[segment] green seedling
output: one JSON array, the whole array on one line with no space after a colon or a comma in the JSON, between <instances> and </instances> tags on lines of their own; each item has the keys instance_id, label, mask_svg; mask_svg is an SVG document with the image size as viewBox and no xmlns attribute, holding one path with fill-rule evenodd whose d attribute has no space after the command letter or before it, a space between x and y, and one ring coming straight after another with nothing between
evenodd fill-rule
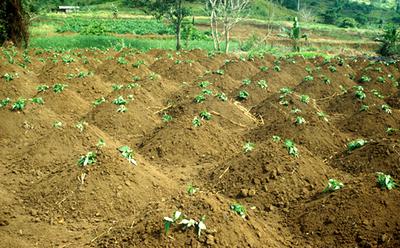
<instances>
[{"instance_id":1,"label":"green seedling","mask_svg":"<svg viewBox=\"0 0 400 248\"><path fill-rule=\"evenodd\" d=\"M377 78L377 82L380 82L378 83L384 84L386 82L384 77L380 76Z\"/></svg>"},{"instance_id":2,"label":"green seedling","mask_svg":"<svg viewBox=\"0 0 400 248\"><path fill-rule=\"evenodd\" d=\"M251 142L246 142L243 146L243 152L246 153L250 152L255 148L255 144Z\"/></svg>"},{"instance_id":3,"label":"green seedling","mask_svg":"<svg viewBox=\"0 0 400 248\"><path fill-rule=\"evenodd\" d=\"M53 127L59 129L63 127L63 123L59 121L54 121L53 123Z\"/></svg>"},{"instance_id":4,"label":"green seedling","mask_svg":"<svg viewBox=\"0 0 400 248\"><path fill-rule=\"evenodd\" d=\"M139 76L133 76L132 79L134 81L140 81L141 79L141 77Z\"/></svg>"},{"instance_id":5,"label":"green seedling","mask_svg":"<svg viewBox=\"0 0 400 248\"><path fill-rule=\"evenodd\" d=\"M206 99L206 97L202 94L198 94L200 95L195 96L194 101L196 103L201 103L205 101Z\"/></svg>"},{"instance_id":6,"label":"green seedling","mask_svg":"<svg viewBox=\"0 0 400 248\"><path fill-rule=\"evenodd\" d=\"M177 61L176 59L174 63L177 64L181 64L182 62L182 60L177 59Z\"/></svg>"},{"instance_id":7,"label":"green seedling","mask_svg":"<svg viewBox=\"0 0 400 248\"><path fill-rule=\"evenodd\" d=\"M211 113L208 112L204 110L205 111L200 112L199 117L200 115L201 119L207 120L208 121L212 119L212 117Z\"/></svg>"},{"instance_id":8,"label":"green seedling","mask_svg":"<svg viewBox=\"0 0 400 248\"><path fill-rule=\"evenodd\" d=\"M219 94L218 92L215 96L220 100L223 101L227 101L228 99L228 97L224 94L226 93L221 92Z\"/></svg>"},{"instance_id":9,"label":"green seedling","mask_svg":"<svg viewBox=\"0 0 400 248\"><path fill-rule=\"evenodd\" d=\"M292 89L288 87L285 87L280 89L280 94L284 95L285 96L293 93L293 90Z\"/></svg>"},{"instance_id":10,"label":"green seedling","mask_svg":"<svg viewBox=\"0 0 400 248\"><path fill-rule=\"evenodd\" d=\"M68 64L74 62L74 58L69 55L66 55L62 57L62 60L64 64Z\"/></svg>"},{"instance_id":11,"label":"green seedling","mask_svg":"<svg viewBox=\"0 0 400 248\"><path fill-rule=\"evenodd\" d=\"M88 123L84 121L80 121L74 126L81 132L83 132L88 125Z\"/></svg>"},{"instance_id":12,"label":"green seedling","mask_svg":"<svg viewBox=\"0 0 400 248\"><path fill-rule=\"evenodd\" d=\"M5 107L11 102L11 99L9 98L4 98L6 99L2 99L0 102L0 108Z\"/></svg>"},{"instance_id":13,"label":"green seedling","mask_svg":"<svg viewBox=\"0 0 400 248\"><path fill-rule=\"evenodd\" d=\"M295 120L295 124L298 125L306 124L304 123L306 122L304 118L300 116L297 116Z\"/></svg>"},{"instance_id":14,"label":"green seedling","mask_svg":"<svg viewBox=\"0 0 400 248\"><path fill-rule=\"evenodd\" d=\"M78 165L83 166L85 166L93 164L96 162L96 158L97 154L94 152L88 152L86 155L82 156L81 157L78 161Z\"/></svg>"},{"instance_id":15,"label":"green seedling","mask_svg":"<svg viewBox=\"0 0 400 248\"><path fill-rule=\"evenodd\" d=\"M234 211L234 212L238 214L244 219L246 218L246 214L247 212L245 207L244 206L240 204L235 203L231 205L230 204L230 209Z\"/></svg>"},{"instance_id":16,"label":"green seedling","mask_svg":"<svg viewBox=\"0 0 400 248\"><path fill-rule=\"evenodd\" d=\"M344 94L348 92L348 90L342 85L339 86L342 93Z\"/></svg>"},{"instance_id":17,"label":"green seedling","mask_svg":"<svg viewBox=\"0 0 400 248\"><path fill-rule=\"evenodd\" d=\"M362 83L366 83L371 81L371 78L365 75L364 75L360 78L360 82Z\"/></svg>"},{"instance_id":18,"label":"green seedling","mask_svg":"<svg viewBox=\"0 0 400 248\"><path fill-rule=\"evenodd\" d=\"M217 70L212 73L219 75L224 75L225 74L224 70L220 69Z\"/></svg>"},{"instance_id":19,"label":"green seedling","mask_svg":"<svg viewBox=\"0 0 400 248\"><path fill-rule=\"evenodd\" d=\"M380 99L384 99L384 96L377 90L374 89L370 91L374 94L373 95Z\"/></svg>"},{"instance_id":20,"label":"green seedling","mask_svg":"<svg viewBox=\"0 0 400 248\"><path fill-rule=\"evenodd\" d=\"M326 193L328 193L336 191L342 189L344 186L345 185L341 182L335 179L330 179L329 178L328 183L327 187L321 192Z\"/></svg>"},{"instance_id":21,"label":"green seedling","mask_svg":"<svg viewBox=\"0 0 400 248\"><path fill-rule=\"evenodd\" d=\"M145 64L146 63L142 60L139 60L137 61L131 65L135 68L140 68L140 66Z\"/></svg>"},{"instance_id":22,"label":"green seedling","mask_svg":"<svg viewBox=\"0 0 400 248\"><path fill-rule=\"evenodd\" d=\"M124 64L128 64L128 61L123 57L118 57L117 62L119 64L123 65Z\"/></svg>"},{"instance_id":23,"label":"green seedling","mask_svg":"<svg viewBox=\"0 0 400 248\"><path fill-rule=\"evenodd\" d=\"M148 77L149 79L153 81L154 80L158 79L160 76L157 74L153 72L151 72Z\"/></svg>"},{"instance_id":24,"label":"green seedling","mask_svg":"<svg viewBox=\"0 0 400 248\"><path fill-rule=\"evenodd\" d=\"M286 139L284 143L285 146L287 150L289 155L295 157L299 157L298 150L293 141L289 139Z\"/></svg>"},{"instance_id":25,"label":"green seedling","mask_svg":"<svg viewBox=\"0 0 400 248\"><path fill-rule=\"evenodd\" d=\"M369 110L369 106L367 105L363 105L361 106L359 111L361 112L368 111Z\"/></svg>"},{"instance_id":26,"label":"green seedling","mask_svg":"<svg viewBox=\"0 0 400 248\"><path fill-rule=\"evenodd\" d=\"M390 106L386 104L383 104L381 107L382 110L389 114L392 114L392 110Z\"/></svg>"},{"instance_id":27,"label":"green seedling","mask_svg":"<svg viewBox=\"0 0 400 248\"><path fill-rule=\"evenodd\" d=\"M42 97L34 97L36 98L32 98L29 100L33 103L43 105L44 103L44 101Z\"/></svg>"},{"instance_id":28,"label":"green seedling","mask_svg":"<svg viewBox=\"0 0 400 248\"><path fill-rule=\"evenodd\" d=\"M337 71L336 67L332 65L328 67L329 69L332 73Z\"/></svg>"},{"instance_id":29,"label":"green seedling","mask_svg":"<svg viewBox=\"0 0 400 248\"><path fill-rule=\"evenodd\" d=\"M380 189L386 189L391 190L398 186L397 185L394 181L392 177L381 172L377 172L379 173L376 173L377 180L377 184L382 188Z\"/></svg>"},{"instance_id":30,"label":"green seedling","mask_svg":"<svg viewBox=\"0 0 400 248\"><path fill-rule=\"evenodd\" d=\"M313 71L311 67L307 66L308 67L305 67L306 72L310 74L312 74Z\"/></svg>"},{"instance_id":31,"label":"green seedling","mask_svg":"<svg viewBox=\"0 0 400 248\"><path fill-rule=\"evenodd\" d=\"M328 85L331 84L331 80L326 76L323 76L322 79L323 83Z\"/></svg>"},{"instance_id":32,"label":"green seedling","mask_svg":"<svg viewBox=\"0 0 400 248\"><path fill-rule=\"evenodd\" d=\"M164 217L163 222L164 220L164 228L165 234L169 234L168 233L172 224L174 223L181 217L182 213L179 211L175 211L172 216L173 217Z\"/></svg>"},{"instance_id":33,"label":"green seedling","mask_svg":"<svg viewBox=\"0 0 400 248\"><path fill-rule=\"evenodd\" d=\"M79 72L77 75L78 78L85 78L93 74L90 72Z\"/></svg>"},{"instance_id":34,"label":"green seedling","mask_svg":"<svg viewBox=\"0 0 400 248\"><path fill-rule=\"evenodd\" d=\"M106 99L104 97L100 97L102 98L99 98L93 101L93 103L92 103L94 107L96 107L100 105L101 105L101 104L106 102Z\"/></svg>"},{"instance_id":35,"label":"green seedling","mask_svg":"<svg viewBox=\"0 0 400 248\"><path fill-rule=\"evenodd\" d=\"M237 98L242 101L245 100L249 97L249 93L246 91L243 90L239 92Z\"/></svg>"},{"instance_id":36,"label":"green seedling","mask_svg":"<svg viewBox=\"0 0 400 248\"><path fill-rule=\"evenodd\" d=\"M366 93L365 95L364 88L361 86L354 86L354 89L356 89L355 94L356 98L358 98L360 100L364 100L366 97Z\"/></svg>"},{"instance_id":37,"label":"green seedling","mask_svg":"<svg viewBox=\"0 0 400 248\"><path fill-rule=\"evenodd\" d=\"M183 225L183 227L184 225L183 230L186 230L190 228L191 227L196 227L194 226L198 225L197 221L196 221L193 219L182 219L179 223L179 225Z\"/></svg>"},{"instance_id":38,"label":"green seedling","mask_svg":"<svg viewBox=\"0 0 400 248\"><path fill-rule=\"evenodd\" d=\"M199 188L195 187L194 185L190 184L187 189L187 193L191 196L195 194L195 193L199 191Z\"/></svg>"},{"instance_id":39,"label":"green seedling","mask_svg":"<svg viewBox=\"0 0 400 248\"><path fill-rule=\"evenodd\" d=\"M386 129L386 133L389 135L391 135L397 132L400 132L400 129L392 128L390 127Z\"/></svg>"},{"instance_id":40,"label":"green seedling","mask_svg":"<svg viewBox=\"0 0 400 248\"><path fill-rule=\"evenodd\" d=\"M265 66L260 66L259 69L263 72L264 72L268 71L269 67Z\"/></svg>"},{"instance_id":41,"label":"green seedling","mask_svg":"<svg viewBox=\"0 0 400 248\"><path fill-rule=\"evenodd\" d=\"M49 88L49 86L45 85L38 85L40 86L36 86L38 87L36 88L38 92L44 92L48 90Z\"/></svg>"},{"instance_id":42,"label":"green seedling","mask_svg":"<svg viewBox=\"0 0 400 248\"><path fill-rule=\"evenodd\" d=\"M305 80L305 82L314 80L314 77L310 75L306 76L305 76L303 80L304 82Z\"/></svg>"},{"instance_id":43,"label":"green seedling","mask_svg":"<svg viewBox=\"0 0 400 248\"><path fill-rule=\"evenodd\" d=\"M17 74L13 75L12 73L5 73L2 77L6 82L10 82L10 81L14 80L14 79Z\"/></svg>"},{"instance_id":44,"label":"green seedling","mask_svg":"<svg viewBox=\"0 0 400 248\"><path fill-rule=\"evenodd\" d=\"M273 137L272 135L272 138L273 142L277 143L281 141L281 137L279 136L274 135Z\"/></svg>"},{"instance_id":45,"label":"green seedling","mask_svg":"<svg viewBox=\"0 0 400 248\"><path fill-rule=\"evenodd\" d=\"M243 81L242 79L242 84L245 85L250 85L252 81L249 79L244 79Z\"/></svg>"},{"instance_id":46,"label":"green seedling","mask_svg":"<svg viewBox=\"0 0 400 248\"><path fill-rule=\"evenodd\" d=\"M203 89L202 92L203 95L212 95L213 94L212 90L207 89Z\"/></svg>"},{"instance_id":47,"label":"green seedling","mask_svg":"<svg viewBox=\"0 0 400 248\"><path fill-rule=\"evenodd\" d=\"M273 69L275 70L273 71L280 72L281 71L281 67L279 65L275 65Z\"/></svg>"},{"instance_id":48,"label":"green seedling","mask_svg":"<svg viewBox=\"0 0 400 248\"><path fill-rule=\"evenodd\" d=\"M131 83L127 84L126 88L128 89L132 89L140 87L141 86L137 83Z\"/></svg>"},{"instance_id":49,"label":"green seedling","mask_svg":"<svg viewBox=\"0 0 400 248\"><path fill-rule=\"evenodd\" d=\"M199 83L198 82L198 86L201 88L206 88L212 84L208 81L204 81Z\"/></svg>"},{"instance_id":50,"label":"green seedling","mask_svg":"<svg viewBox=\"0 0 400 248\"><path fill-rule=\"evenodd\" d=\"M257 83L257 84L261 89L265 89L268 88L268 84L267 84L266 80L259 80Z\"/></svg>"},{"instance_id":51,"label":"green seedling","mask_svg":"<svg viewBox=\"0 0 400 248\"><path fill-rule=\"evenodd\" d=\"M308 104L310 100L310 97L307 95L301 95L300 97L300 101L303 103Z\"/></svg>"},{"instance_id":52,"label":"green seedling","mask_svg":"<svg viewBox=\"0 0 400 248\"><path fill-rule=\"evenodd\" d=\"M118 97L112 101L113 104L118 105L123 105L127 104L127 100L124 99L123 96L120 96Z\"/></svg>"},{"instance_id":53,"label":"green seedling","mask_svg":"<svg viewBox=\"0 0 400 248\"><path fill-rule=\"evenodd\" d=\"M118 110L117 108L117 112L122 113L128 112L126 111L128 110L127 107L124 105L119 105Z\"/></svg>"},{"instance_id":54,"label":"green seedling","mask_svg":"<svg viewBox=\"0 0 400 248\"><path fill-rule=\"evenodd\" d=\"M202 231L205 230L206 230L205 219L207 218L204 216L203 215L198 223L197 228L197 234L199 238L200 236Z\"/></svg>"},{"instance_id":55,"label":"green seedling","mask_svg":"<svg viewBox=\"0 0 400 248\"><path fill-rule=\"evenodd\" d=\"M21 111L25 108L26 104L26 99L23 99L21 98L17 100L12 106L12 111Z\"/></svg>"},{"instance_id":56,"label":"green seedling","mask_svg":"<svg viewBox=\"0 0 400 248\"><path fill-rule=\"evenodd\" d=\"M322 119L327 122L328 122L328 118L326 117L328 117L326 113L322 112L317 112L318 117Z\"/></svg>"},{"instance_id":57,"label":"green seedling","mask_svg":"<svg viewBox=\"0 0 400 248\"><path fill-rule=\"evenodd\" d=\"M366 141L362 139L356 139L358 140L354 140L348 143L347 148L349 152L362 147L367 144L367 141Z\"/></svg>"},{"instance_id":58,"label":"green seedling","mask_svg":"<svg viewBox=\"0 0 400 248\"><path fill-rule=\"evenodd\" d=\"M118 151L121 153L122 157L126 158L128 161L134 165L137 165L137 161L134 159L133 150L128 146L123 146L119 148L118 147Z\"/></svg>"},{"instance_id":59,"label":"green seedling","mask_svg":"<svg viewBox=\"0 0 400 248\"><path fill-rule=\"evenodd\" d=\"M302 111L300 109L293 107L291 111L292 115L293 114L301 113Z\"/></svg>"},{"instance_id":60,"label":"green seedling","mask_svg":"<svg viewBox=\"0 0 400 248\"><path fill-rule=\"evenodd\" d=\"M104 148L102 147L106 146L106 144L104 140L105 139L100 138L96 145L98 148Z\"/></svg>"},{"instance_id":61,"label":"green seedling","mask_svg":"<svg viewBox=\"0 0 400 248\"><path fill-rule=\"evenodd\" d=\"M173 117L170 115L165 113L162 117L163 122L168 122L172 121Z\"/></svg>"},{"instance_id":62,"label":"green seedling","mask_svg":"<svg viewBox=\"0 0 400 248\"><path fill-rule=\"evenodd\" d=\"M112 84L112 90L114 91L118 91L123 89L124 87L124 85L118 85L114 84L113 86Z\"/></svg>"},{"instance_id":63,"label":"green seedling","mask_svg":"<svg viewBox=\"0 0 400 248\"><path fill-rule=\"evenodd\" d=\"M199 117L195 117L192 121L192 125L195 127L200 127L202 124L201 119Z\"/></svg>"},{"instance_id":64,"label":"green seedling","mask_svg":"<svg viewBox=\"0 0 400 248\"><path fill-rule=\"evenodd\" d=\"M53 91L56 93L60 93L69 85L58 83L56 84L54 84L53 87Z\"/></svg>"}]
</instances>

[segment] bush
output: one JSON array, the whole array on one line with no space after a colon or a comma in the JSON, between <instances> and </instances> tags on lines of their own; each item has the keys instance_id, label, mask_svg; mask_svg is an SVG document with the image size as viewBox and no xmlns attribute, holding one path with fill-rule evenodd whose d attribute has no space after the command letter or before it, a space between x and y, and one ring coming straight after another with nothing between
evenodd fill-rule
<instances>
[{"instance_id":1,"label":"bush","mask_svg":"<svg viewBox=\"0 0 400 248\"><path fill-rule=\"evenodd\" d=\"M356 20L352 18L347 17L339 19L338 24L339 27L344 28L354 28L358 26L358 24Z\"/></svg>"},{"instance_id":2,"label":"bush","mask_svg":"<svg viewBox=\"0 0 400 248\"><path fill-rule=\"evenodd\" d=\"M400 33L398 29L394 26L392 25L387 27L386 27L384 31L384 35L382 37L378 38L378 41L382 42L382 44L378 52L382 55L385 56L390 56L394 55L399 54L399 47L397 44L400 40Z\"/></svg>"}]
</instances>

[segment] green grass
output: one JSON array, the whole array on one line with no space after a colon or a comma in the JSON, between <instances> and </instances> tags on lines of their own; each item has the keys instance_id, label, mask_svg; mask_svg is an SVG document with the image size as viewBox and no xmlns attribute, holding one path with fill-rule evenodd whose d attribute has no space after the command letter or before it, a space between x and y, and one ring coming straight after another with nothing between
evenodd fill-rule
<instances>
[{"instance_id":1,"label":"green grass","mask_svg":"<svg viewBox=\"0 0 400 248\"><path fill-rule=\"evenodd\" d=\"M30 46L31 48L58 49L64 49L87 48L95 47L100 49L104 49L112 47L121 48L119 47L124 46L143 51L147 51L151 49L175 49L176 44L174 39L141 39L119 38L112 36L77 35L73 35L71 36L58 36L42 38L32 38ZM213 41L191 41L188 49L194 49L196 48L210 51L213 50ZM231 47L231 51L238 50L238 43L232 41Z\"/></svg>"}]
</instances>

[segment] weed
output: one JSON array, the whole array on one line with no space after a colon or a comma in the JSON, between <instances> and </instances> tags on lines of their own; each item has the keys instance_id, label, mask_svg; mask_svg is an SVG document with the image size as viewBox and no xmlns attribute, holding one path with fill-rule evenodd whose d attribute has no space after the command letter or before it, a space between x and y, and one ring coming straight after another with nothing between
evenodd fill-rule
<instances>
[{"instance_id":1,"label":"weed","mask_svg":"<svg viewBox=\"0 0 400 248\"><path fill-rule=\"evenodd\" d=\"M284 143L285 146L288 152L288 154L294 157L298 157L299 156L297 147L296 147L294 142L292 140L288 139L286 139Z\"/></svg>"},{"instance_id":2,"label":"weed","mask_svg":"<svg viewBox=\"0 0 400 248\"><path fill-rule=\"evenodd\" d=\"M389 135L391 135L397 132L400 132L400 129L392 128L390 127L386 129L386 133Z\"/></svg>"},{"instance_id":3,"label":"weed","mask_svg":"<svg viewBox=\"0 0 400 248\"><path fill-rule=\"evenodd\" d=\"M160 76L157 74L153 72L151 72L148 77L149 79L153 81L154 80L158 79Z\"/></svg>"},{"instance_id":4,"label":"weed","mask_svg":"<svg viewBox=\"0 0 400 248\"><path fill-rule=\"evenodd\" d=\"M134 165L137 165L137 163L133 156L133 150L128 146L123 146L119 148L118 147L118 151L121 153L122 157L123 157L128 160L128 161Z\"/></svg>"},{"instance_id":5,"label":"weed","mask_svg":"<svg viewBox=\"0 0 400 248\"><path fill-rule=\"evenodd\" d=\"M261 89L265 89L268 88L268 84L267 84L266 80L259 80L257 83L257 84Z\"/></svg>"},{"instance_id":6,"label":"weed","mask_svg":"<svg viewBox=\"0 0 400 248\"><path fill-rule=\"evenodd\" d=\"M344 186L345 185L341 182L335 179L330 179L329 178L328 183L327 187L321 192L325 193L332 192L342 189Z\"/></svg>"},{"instance_id":7,"label":"weed","mask_svg":"<svg viewBox=\"0 0 400 248\"><path fill-rule=\"evenodd\" d=\"M165 113L162 117L163 122L168 122L172 121L173 117L170 115Z\"/></svg>"},{"instance_id":8,"label":"weed","mask_svg":"<svg viewBox=\"0 0 400 248\"><path fill-rule=\"evenodd\" d=\"M197 228L197 233L199 238L200 236L202 231L205 230L206 230L206 226L204 222L205 222L205 218L207 217L204 216L203 215L198 223Z\"/></svg>"},{"instance_id":9,"label":"weed","mask_svg":"<svg viewBox=\"0 0 400 248\"><path fill-rule=\"evenodd\" d=\"M255 148L255 144L250 142L246 142L243 146L243 150L245 154L246 153L250 152Z\"/></svg>"},{"instance_id":10,"label":"weed","mask_svg":"<svg viewBox=\"0 0 400 248\"><path fill-rule=\"evenodd\" d=\"M348 92L348 90L342 85L339 86L342 93L344 94Z\"/></svg>"},{"instance_id":11,"label":"weed","mask_svg":"<svg viewBox=\"0 0 400 248\"><path fill-rule=\"evenodd\" d=\"M367 141L366 141L362 139L357 139L352 141L347 144L347 148L349 152L362 147L367 144Z\"/></svg>"},{"instance_id":12,"label":"weed","mask_svg":"<svg viewBox=\"0 0 400 248\"><path fill-rule=\"evenodd\" d=\"M237 203L233 203L235 204L230 205L230 209L234 211L234 212L238 214L244 219L246 218L246 214L247 212L246 208L242 205Z\"/></svg>"},{"instance_id":13,"label":"weed","mask_svg":"<svg viewBox=\"0 0 400 248\"><path fill-rule=\"evenodd\" d=\"M25 108L26 104L26 99L23 99L21 98L17 100L12 106L12 110L15 111L21 111Z\"/></svg>"},{"instance_id":14,"label":"weed","mask_svg":"<svg viewBox=\"0 0 400 248\"><path fill-rule=\"evenodd\" d=\"M123 105L127 104L127 100L124 99L123 96L119 96L119 97L113 100L112 103L116 105Z\"/></svg>"},{"instance_id":15,"label":"weed","mask_svg":"<svg viewBox=\"0 0 400 248\"><path fill-rule=\"evenodd\" d=\"M123 57L118 57L117 62L117 63L122 65L127 64L128 64L128 61Z\"/></svg>"},{"instance_id":16,"label":"weed","mask_svg":"<svg viewBox=\"0 0 400 248\"><path fill-rule=\"evenodd\" d=\"M382 110L389 114L393 113L392 112L391 107L389 105L385 104L384 103L381 107Z\"/></svg>"},{"instance_id":17,"label":"weed","mask_svg":"<svg viewBox=\"0 0 400 248\"><path fill-rule=\"evenodd\" d=\"M86 155L82 156L81 157L78 161L78 165L83 166L85 166L93 164L96 162L96 158L97 154L94 152L88 152Z\"/></svg>"},{"instance_id":18,"label":"weed","mask_svg":"<svg viewBox=\"0 0 400 248\"><path fill-rule=\"evenodd\" d=\"M58 83L56 84L54 84L53 87L53 91L56 93L60 93L69 85Z\"/></svg>"},{"instance_id":19,"label":"weed","mask_svg":"<svg viewBox=\"0 0 400 248\"><path fill-rule=\"evenodd\" d=\"M396 187L397 187L397 185L394 181L392 177L381 172L377 172L379 173L376 173L377 180L377 184L382 188L380 189L386 189L390 190Z\"/></svg>"},{"instance_id":20,"label":"weed","mask_svg":"<svg viewBox=\"0 0 400 248\"><path fill-rule=\"evenodd\" d=\"M141 77L137 76L133 76L132 79L134 81L140 81L141 79Z\"/></svg>"}]
</instances>

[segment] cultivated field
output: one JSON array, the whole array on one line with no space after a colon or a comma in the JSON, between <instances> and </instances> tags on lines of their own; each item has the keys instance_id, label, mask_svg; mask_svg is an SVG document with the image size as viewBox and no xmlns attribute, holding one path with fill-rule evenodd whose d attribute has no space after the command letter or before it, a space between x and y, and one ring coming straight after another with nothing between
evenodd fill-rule
<instances>
[{"instance_id":1,"label":"cultivated field","mask_svg":"<svg viewBox=\"0 0 400 248\"><path fill-rule=\"evenodd\" d=\"M269 55L219 55L197 50L179 52L154 50L144 53L127 50L75 50L63 52L36 49L25 52L3 49L0 54L0 218L0 247L400 247L400 194L388 177L377 184L378 171L391 176L397 183L400 176L400 107L399 94L400 64L396 61L379 62L360 57L310 58L276 58ZM165 234L164 217L171 217L176 210L182 212L182 217L196 220L195 226L184 228L177 220ZM201 219L207 229L199 229Z\"/></svg>"}]
</instances>

